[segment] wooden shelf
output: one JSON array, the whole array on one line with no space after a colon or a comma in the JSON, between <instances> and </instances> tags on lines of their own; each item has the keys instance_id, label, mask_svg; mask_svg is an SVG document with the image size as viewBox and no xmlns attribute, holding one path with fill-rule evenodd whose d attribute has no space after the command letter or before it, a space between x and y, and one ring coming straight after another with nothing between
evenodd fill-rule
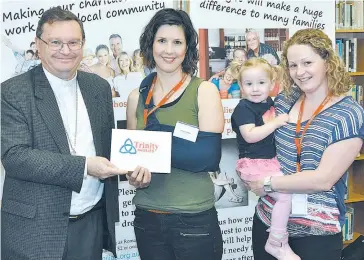
<instances>
[{"instance_id":1,"label":"wooden shelf","mask_svg":"<svg viewBox=\"0 0 364 260\"><path fill-rule=\"evenodd\" d=\"M353 239L351 240L343 241L343 244L346 245L347 245L355 241L361 234L357 232L354 232L353 237Z\"/></svg>"},{"instance_id":2,"label":"wooden shelf","mask_svg":"<svg viewBox=\"0 0 364 260\"><path fill-rule=\"evenodd\" d=\"M363 202L364 202L364 195L362 194L356 193L352 191L350 192L349 190L349 199L345 200L345 203Z\"/></svg>"},{"instance_id":3,"label":"wooden shelf","mask_svg":"<svg viewBox=\"0 0 364 260\"><path fill-rule=\"evenodd\" d=\"M364 154L361 154L355 158L356 161L363 160L364 160Z\"/></svg>"},{"instance_id":4,"label":"wooden shelf","mask_svg":"<svg viewBox=\"0 0 364 260\"><path fill-rule=\"evenodd\" d=\"M348 73L352 76L364 76L364 72L350 72Z\"/></svg>"},{"instance_id":5,"label":"wooden shelf","mask_svg":"<svg viewBox=\"0 0 364 260\"><path fill-rule=\"evenodd\" d=\"M348 246L356 240L359 236L364 234L364 154L364 144L359 154L355 159L355 160L348 170L347 189L348 197L345 201L346 206L352 208L354 213L354 220L352 224L353 240L343 241L344 247ZM361 58L364 57L364 27L359 22L360 27L352 27L348 26L345 14L340 13L336 13L338 19L335 30L335 39L344 39L343 42L345 46L348 42L356 45L355 51L351 49L352 52L356 52L353 56L350 56L349 62L356 67L355 72L348 72L354 82L355 85L364 85L364 59ZM353 17L357 14L362 16L362 12L363 4L357 5L357 0L347 0L345 1L338 1L343 3L343 5L339 4L336 7L336 11L340 11L344 10L345 4L350 4L353 10ZM344 46L339 46L340 42L334 47L346 47ZM346 23L346 27L341 26ZM356 60L352 60L354 55ZM360 0L361 4L364 0ZM342 56L345 56L345 51Z\"/></svg>"},{"instance_id":6,"label":"wooden shelf","mask_svg":"<svg viewBox=\"0 0 364 260\"><path fill-rule=\"evenodd\" d=\"M364 33L364 29L348 29L342 28L344 29L336 29L336 33Z\"/></svg>"}]
</instances>

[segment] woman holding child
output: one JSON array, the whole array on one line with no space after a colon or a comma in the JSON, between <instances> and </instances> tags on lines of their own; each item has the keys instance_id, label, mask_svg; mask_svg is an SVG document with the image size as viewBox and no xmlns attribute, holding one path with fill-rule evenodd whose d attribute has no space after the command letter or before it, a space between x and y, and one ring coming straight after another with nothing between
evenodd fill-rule
<instances>
[{"instance_id":1,"label":"woman holding child","mask_svg":"<svg viewBox=\"0 0 364 260\"><path fill-rule=\"evenodd\" d=\"M345 206L344 202L346 171L353 162L363 143L364 134L362 130L364 114L363 108L346 94L350 89L351 80L342 63L332 47L332 42L322 31L315 29L304 29L296 32L287 42L283 51L281 65L283 69L284 79L280 82L284 90L275 100L276 115L288 114L288 122L275 131L275 139L278 159L284 176L272 176L248 182L250 189L261 197L257 205L253 225L253 245L254 257L258 260L291 259L287 253L287 248L291 248L295 254L303 260L313 260L322 259L339 260L342 248L342 236L341 229L344 223L345 211ZM266 230L271 226L272 210L275 200L268 196L272 191L282 193L295 194L292 199L292 205L302 201L302 206L293 212L301 215L291 215L288 221L287 232L273 237ZM269 255L264 249L267 238L271 250Z\"/></svg>"}]
</instances>

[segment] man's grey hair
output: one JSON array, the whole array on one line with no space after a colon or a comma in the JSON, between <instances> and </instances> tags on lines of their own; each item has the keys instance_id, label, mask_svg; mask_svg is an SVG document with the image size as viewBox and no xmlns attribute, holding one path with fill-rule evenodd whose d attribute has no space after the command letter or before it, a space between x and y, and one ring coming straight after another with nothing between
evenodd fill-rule
<instances>
[{"instance_id":1,"label":"man's grey hair","mask_svg":"<svg viewBox=\"0 0 364 260\"><path fill-rule=\"evenodd\" d=\"M255 33L258 39L260 38L259 35L259 34L256 30L252 29L247 29L245 35L245 40L247 40L247 35L250 33Z\"/></svg>"},{"instance_id":2,"label":"man's grey hair","mask_svg":"<svg viewBox=\"0 0 364 260\"><path fill-rule=\"evenodd\" d=\"M120 35L118 34L111 34L109 38L109 40L113 39L114 38L120 38L122 44L122 39Z\"/></svg>"}]
</instances>

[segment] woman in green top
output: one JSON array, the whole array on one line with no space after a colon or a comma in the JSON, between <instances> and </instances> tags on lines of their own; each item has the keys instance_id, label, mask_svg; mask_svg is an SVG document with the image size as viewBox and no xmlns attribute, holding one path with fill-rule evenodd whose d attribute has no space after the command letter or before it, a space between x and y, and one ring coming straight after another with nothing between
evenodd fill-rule
<instances>
[{"instance_id":1,"label":"woman in green top","mask_svg":"<svg viewBox=\"0 0 364 260\"><path fill-rule=\"evenodd\" d=\"M148 68L156 68L156 73L152 73L142 82L141 87L130 94L128 99L127 116L128 129L141 129L154 130L153 126L159 126L159 130L172 132L176 124L183 123L187 124L191 127L197 127L199 131L196 142L191 142L173 136L172 147L172 168L170 174L161 174L155 173L151 176L148 170L144 169L137 170L128 177L131 184L138 188L133 201L136 206L134 225L138 248L141 259L156 260L171 260L175 259L184 260L217 260L222 258L222 239L215 208L214 187L207 171L213 170L218 166L221 154L221 136L224 126L224 117L220 98L217 89L212 83L193 76L197 69L198 56L197 47L197 34L188 15L184 11L171 9L165 9L158 11L145 28L140 38L141 53L145 60ZM155 111L146 98L148 94L151 98L151 105L158 104ZM209 161L213 161L212 165L202 166ZM164 98L164 104L158 106ZM148 117L144 115L147 110Z\"/></svg>"}]
</instances>

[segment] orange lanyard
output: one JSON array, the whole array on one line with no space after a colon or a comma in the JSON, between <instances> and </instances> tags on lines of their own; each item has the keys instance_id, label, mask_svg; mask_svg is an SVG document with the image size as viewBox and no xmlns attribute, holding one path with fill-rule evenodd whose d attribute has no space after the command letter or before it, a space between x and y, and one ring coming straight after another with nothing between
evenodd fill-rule
<instances>
[{"instance_id":1,"label":"orange lanyard","mask_svg":"<svg viewBox=\"0 0 364 260\"><path fill-rule=\"evenodd\" d=\"M185 74L179 82L165 95L155 107L148 112L148 107L150 103L152 97L155 84L156 80L157 80L157 76L154 78L145 103L144 114L144 125L146 125L148 116L154 112L159 108L165 104L174 93L178 91L185 81L187 77L187 74Z\"/></svg>"},{"instance_id":2,"label":"orange lanyard","mask_svg":"<svg viewBox=\"0 0 364 260\"><path fill-rule=\"evenodd\" d=\"M301 163L300 165L301 158L302 140L303 142L304 135L314 118L321 112L324 107L329 101L330 100L332 95L328 94L321 104L319 106L315 111L305 126L300 137L301 125L302 118L304 109L305 99L305 95L303 98L301 103L297 122L296 127L295 143L297 150L296 164L297 172L300 172L301 168Z\"/></svg>"}]
</instances>

